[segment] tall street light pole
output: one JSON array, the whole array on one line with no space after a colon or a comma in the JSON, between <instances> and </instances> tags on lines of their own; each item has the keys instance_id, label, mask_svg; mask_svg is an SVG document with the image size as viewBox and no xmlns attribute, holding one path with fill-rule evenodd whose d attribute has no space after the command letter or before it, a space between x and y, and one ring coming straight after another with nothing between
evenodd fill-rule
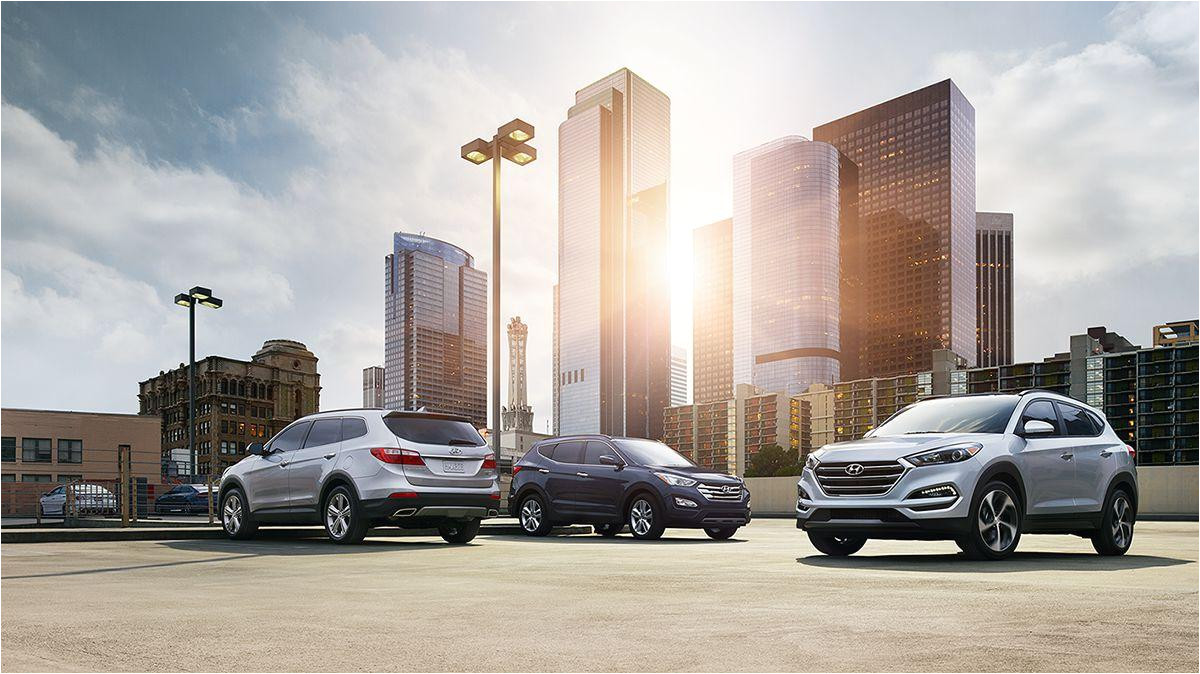
<instances>
[{"instance_id":1,"label":"tall street light pole","mask_svg":"<svg viewBox=\"0 0 1200 674\"><path fill-rule=\"evenodd\" d=\"M197 455L195 445L195 308L197 303L218 310L223 304L222 300L213 296L210 289L196 285L189 292L177 294L174 301L178 305L189 308L189 358L188 381L189 399L188 420L187 425L190 468L190 482L195 482L197 478Z\"/></svg>"},{"instance_id":2,"label":"tall street light pole","mask_svg":"<svg viewBox=\"0 0 1200 674\"><path fill-rule=\"evenodd\" d=\"M501 202L500 192L501 158L507 159L519 165L529 164L536 159L536 149L526 144L534 135L534 127L518 118L498 128L491 142L478 138L461 147L462 158L476 165L492 160L493 189L492 208L492 263L491 342L492 346L491 373L492 382L491 391L491 440L492 450L498 466L501 455L500 448L500 378L500 286L501 228L500 224Z\"/></svg>"}]
</instances>

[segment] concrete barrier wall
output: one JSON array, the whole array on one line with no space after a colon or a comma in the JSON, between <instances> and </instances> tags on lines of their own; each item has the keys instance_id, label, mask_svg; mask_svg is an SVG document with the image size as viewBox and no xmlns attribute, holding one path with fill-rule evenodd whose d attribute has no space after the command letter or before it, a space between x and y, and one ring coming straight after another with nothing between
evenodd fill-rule
<instances>
[{"instance_id":1,"label":"concrete barrier wall","mask_svg":"<svg viewBox=\"0 0 1200 674\"><path fill-rule=\"evenodd\" d=\"M1196 517L1198 513L1198 502L1200 491L1200 466L1141 466L1138 470L1139 477L1140 515L1182 515ZM752 495L752 507L755 515L790 515L794 513L797 477L770 477L766 478L746 478L746 484Z\"/></svg>"}]
</instances>

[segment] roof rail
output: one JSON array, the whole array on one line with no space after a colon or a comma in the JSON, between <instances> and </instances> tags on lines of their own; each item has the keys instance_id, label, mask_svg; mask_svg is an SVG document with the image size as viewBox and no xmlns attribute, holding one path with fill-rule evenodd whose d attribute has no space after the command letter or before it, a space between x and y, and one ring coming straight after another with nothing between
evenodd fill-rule
<instances>
[{"instance_id":1,"label":"roof rail","mask_svg":"<svg viewBox=\"0 0 1200 674\"><path fill-rule=\"evenodd\" d=\"M320 410L311 414L320 414L344 412L375 410L382 410L386 408L378 407L356 407L354 408L345 408L325 410Z\"/></svg>"},{"instance_id":2,"label":"roof rail","mask_svg":"<svg viewBox=\"0 0 1200 674\"><path fill-rule=\"evenodd\" d=\"M1022 396L1029 394L1040 393L1045 393L1067 397L1070 397L1063 394L1052 390L1040 388L1031 388L1020 391L1017 395Z\"/></svg>"}]
</instances>

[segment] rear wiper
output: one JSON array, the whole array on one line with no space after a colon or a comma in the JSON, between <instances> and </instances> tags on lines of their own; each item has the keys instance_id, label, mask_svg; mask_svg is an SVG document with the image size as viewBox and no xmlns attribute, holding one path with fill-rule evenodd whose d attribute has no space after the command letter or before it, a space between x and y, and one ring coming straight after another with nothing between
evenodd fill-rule
<instances>
[{"instance_id":1,"label":"rear wiper","mask_svg":"<svg viewBox=\"0 0 1200 674\"><path fill-rule=\"evenodd\" d=\"M450 445L465 446L480 446L475 442L471 440L463 439L451 439L446 443Z\"/></svg>"}]
</instances>

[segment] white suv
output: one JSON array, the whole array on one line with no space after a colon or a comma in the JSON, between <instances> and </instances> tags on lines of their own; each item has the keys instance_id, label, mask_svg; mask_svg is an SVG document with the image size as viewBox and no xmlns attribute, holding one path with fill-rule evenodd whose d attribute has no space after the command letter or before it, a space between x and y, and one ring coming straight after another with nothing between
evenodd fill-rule
<instances>
[{"instance_id":1,"label":"white suv","mask_svg":"<svg viewBox=\"0 0 1200 674\"><path fill-rule=\"evenodd\" d=\"M387 525L408 528L437 528L446 542L465 543L476 537L482 519L497 515L500 497L495 458L475 428L465 418L444 414L361 409L317 413L297 420L276 434L265 446L255 442L249 447L250 455L225 471L220 482L219 501L223 526L231 539L251 538L260 525L323 523L330 539L337 543L361 542L369 527Z\"/></svg>"},{"instance_id":2,"label":"white suv","mask_svg":"<svg viewBox=\"0 0 1200 674\"><path fill-rule=\"evenodd\" d=\"M849 555L861 549L867 539L953 539L970 558L1002 559L1014 552L1022 533L1073 534L1090 538L1100 555L1122 555L1131 544L1137 507L1137 483L1134 450L1123 443L1098 411L1066 396L1035 390L1014 395L996 394L927 399L903 408L860 440L828 445L809 456L798 484L797 527L806 531L815 548L828 555Z\"/></svg>"}]
</instances>

